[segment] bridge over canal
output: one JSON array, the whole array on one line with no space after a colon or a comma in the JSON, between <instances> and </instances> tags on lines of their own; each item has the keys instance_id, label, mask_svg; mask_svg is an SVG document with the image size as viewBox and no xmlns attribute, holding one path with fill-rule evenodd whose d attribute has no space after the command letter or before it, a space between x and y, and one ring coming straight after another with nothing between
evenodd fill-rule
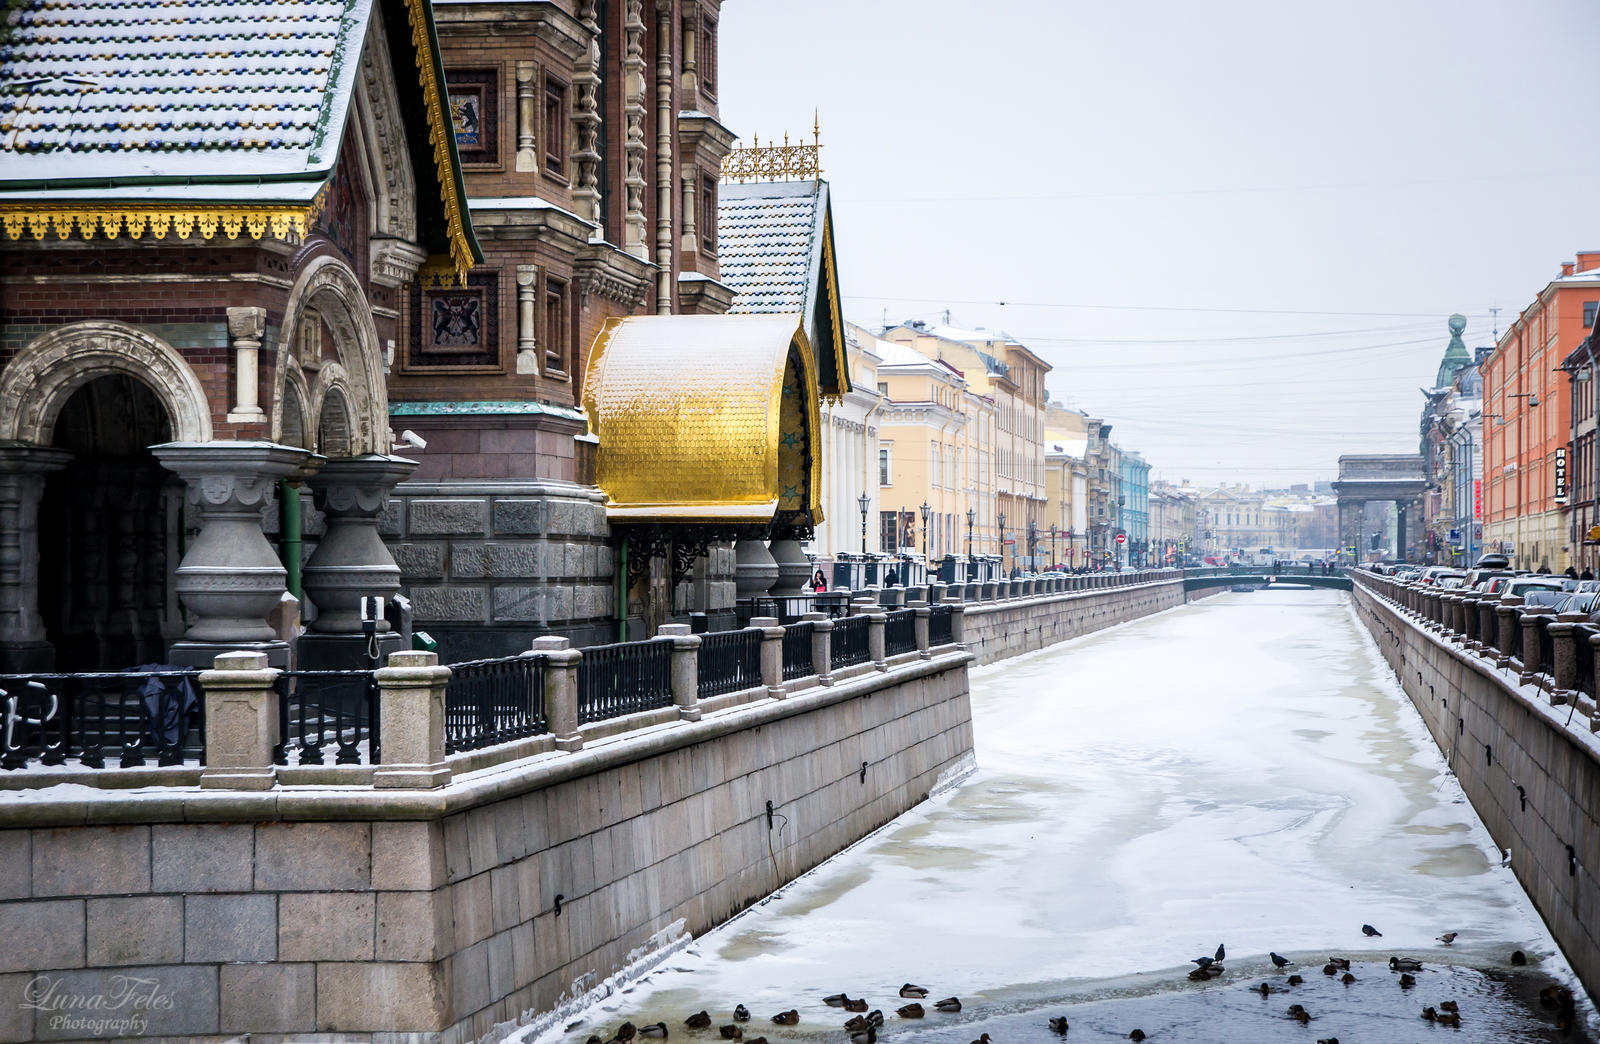
<instances>
[{"instance_id":1,"label":"bridge over canal","mask_svg":"<svg viewBox=\"0 0 1600 1044\"><path fill-rule=\"evenodd\" d=\"M1186 592L1249 584L1292 583L1298 585L1349 591L1352 583L1342 572L1330 574L1312 566L1284 566L1277 569L1249 566L1183 569L1183 584Z\"/></svg>"}]
</instances>

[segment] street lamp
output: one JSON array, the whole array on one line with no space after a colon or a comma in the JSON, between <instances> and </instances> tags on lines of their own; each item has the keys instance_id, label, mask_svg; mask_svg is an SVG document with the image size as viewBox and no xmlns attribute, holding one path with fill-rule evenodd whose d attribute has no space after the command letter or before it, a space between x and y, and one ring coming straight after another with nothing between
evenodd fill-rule
<instances>
[{"instance_id":1,"label":"street lamp","mask_svg":"<svg viewBox=\"0 0 1600 1044\"><path fill-rule=\"evenodd\" d=\"M1057 528L1057 523L1051 523L1050 528L1050 533L1051 559L1050 566L1053 571L1059 564L1056 550Z\"/></svg>"},{"instance_id":2,"label":"street lamp","mask_svg":"<svg viewBox=\"0 0 1600 1044\"><path fill-rule=\"evenodd\" d=\"M967 579L971 580L977 565L977 559L972 557L972 524L978 521L978 508L967 508Z\"/></svg>"},{"instance_id":3,"label":"street lamp","mask_svg":"<svg viewBox=\"0 0 1600 1044\"><path fill-rule=\"evenodd\" d=\"M867 521L870 499L864 490L858 499L861 515L862 554L867 555Z\"/></svg>"},{"instance_id":4,"label":"street lamp","mask_svg":"<svg viewBox=\"0 0 1600 1044\"><path fill-rule=\"evenodd\" d=\"M1035 520L1030 519L1028 523L1028 548L1029 566L1030 570L1037 572L1036 553L1036 549L1038 532Z\"/></svg>"},{"instance_id":5,"label":"street lamp","mask_svg":"<svg viewBox=\"0 0 1600 1044\"><path fill-rule=\"evenodd\" d=\"M1002 511L997 514L997 542L1000 561L999 567L1001 575L1005 575L1004 555L1005 533L1005 522L1006 516Z\"/></svg>"}]
</instances>

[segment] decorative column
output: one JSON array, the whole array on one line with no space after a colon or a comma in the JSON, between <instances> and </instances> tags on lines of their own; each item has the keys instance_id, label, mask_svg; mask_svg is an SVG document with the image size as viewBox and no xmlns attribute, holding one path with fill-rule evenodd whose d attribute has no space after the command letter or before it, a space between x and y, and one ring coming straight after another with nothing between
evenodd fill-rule
<instances>
[{"instance_id":1,"label":"decorative column","mask_svg":"<svg viewBox=\"0 0 1600 1044\"><path fill-rule=\"evenodd\" d=\"M787 694L783 682L783 641L785 630L776 617L753 617L750 622L750 627L762 631L762 639L760 653L760 665L762 682L771 698L781 699Z\"/></svg>"},{"instance_id":2,"label":"decorative column","mask_svg":"<svg viewBox=\"0 0 1600 1044\"><path fill-rule=\"evenodd\" d=\"M258 379L259 351L265 327L266 309L261 307L227 307L226 311L229 334L234 346L235 362L235 403L226 420L234 424L264 424L267 419L259 404Z\"/></svg>"},{"instance_id":3,"label":"decorative column","mask_svg":"<svg viewBox=\"0 0 1600 1044\"><path fill-rule=\"evenodd\" d=\"M965 618L966 610L966 605L957 605L952 607L951 626L952 642L959 648L966 648Z\"/></svg>"},{"instance_id":4,"label":"decorative column","mask_svg":"<svg viewBox=\"0 0 1600 1044\"><path fill-rule=\"evenodd\" d=\"M557 636L540 636L532 642L531 649L545 658L544 708L548 730L554 736L556 749L569 752L580 750L584 744L580 731L577 680L578 666L582 658L581 652L570 648L569 639Z\"/></svg>"},{"instance_id":5,"label":"decorative column","mask_svg":"<svg viewBox=\"0 0 1600 1044\"><path fill-rule=\"evenodd\" d=\"M1498 653L1495 657L1497 666L1504 666L1512 662L1521 634L1517 611L1524 601L1520 596L1506 596L1495 606L1497 645Z\"/></svg>"},{"instance_id":6,"label":"decorative column","mask_svg":"<svg viewBox=\"0 0 1600 1044\"><path fill-rule=\"evenodd\" d=\"M432 789L449 784L452 774L445 760L444 716L446 687L452 672L439 664L436 652L406 650L393 653L374 674L381 691L380 710L381 763L374 768L374 788Z\"/></svg>"},{"instance_id":7,"label":"decorative column","mask_svg":"<svg viewBox=\"0 0 1600 1044\"><path fill-rule=\"evenodd\" d=\"M673 268L672 204L675 181L672 133L675 122L673 101L672 0L656 0L657 23L656 106L656 175L657 198L655 260L658 269L656 313L664 315L672 313L676 295Z\"/></svg>"},{"instance_id":8,"label":"decorative column","mask_svg":"<svg viewBox=\"0 0 1600 1044\"><path fill-rule=\"evenodd\" d=\"M868 643L869 659L879 671L888 671L888 666L886 659L886 638L885 634L887 615L884 611L872 611L868 613Z\"/></svg>"},{"instance_id":9,"label":"decorative column","mask_svg":"<svg viewBox=\"0 0 1600 1044\"><path fill-rule=\"evenodd\" d=\"M811 572L810 562L802 549L799 541L791 539L775 539L768 546L776 567L776 581L769 592L776 595L792 595L805 593Z\"/></svg>"},{"instance_id":10,"label":"decorative column","mask_svg":"<svg viewBox=\"0 0 1600 1044\"><path fill-rule=\"evenodd\" d=\"M274 684L280 672L269 667L266 654L253 652L235 652L216 655L211 669L201 672L200 683L204 696L206 763L199 781L203 789L268 790L276 784L273 756L274 741L279 724L278 695Z\"/></svg>"},{"instance_id":11,"label":"decorative column","mask_svg":"<svg viewBox=\"0 0 1600 1044\"><path fill-rule=\"evenodd\" d=\"M931 658L930 645L931 638L930 634L931 610L927 605L919 605L914 608L915 615L914 622L914 632L916 645L920 659L927 659Z\"/></svg>"},{"instance_id":12,"label":"decorative column","mask_svg":"<svg viewBox=\"0 0 1600 1044\"><path fill-rule=\"evenodd\" d=\"M601 79L601 50L597 0L580 0L576 16L590 35L586 54L575 63L572 80L574 95L572 122L574 132L572 157L575 176L571 193L574 211L582 218L597 226L597 235L606 239L599 175L601 159L599 140L601 121L598 109L598 95Z\"/></svg>"},{"instance_id":13,"label":"decorative column","mask_svg":"<svg viewBox=\"0 0 1600 1044\"><path fill-rule=\"evenodd\" d=\"M670 673L671 692L681 720L698 722L702 716L698 703L698 651L702 643L700 636L692 633L689 624L663 624L658 629L657 640L671 642Z\"/></svg>"},{"instance_id":14,"label":"decorative column","mask_svg":"<svg viewBox=\"0 0 1600 1044\"><path fill-rule=\"evenodd\" d=\"M303 569L303 590L319 611L309 628L313 635L302 641L302 659L330 654L326 667L358 667L365 648L360 598L375 595L386 600L399 592L400 570L378 532L377 520L395 486L411 474L417 462L397 456L372 455L362 457L328 460L308 481L317 507L325 516L326 531ZM321 648L328 645L314 636L334 636L340 648ZM387 621L379 620L376 628L381 636L390 631ZM397 647L397 635L385 644Z\"/></svg>"},{"instance_id":15,"label":"decorative column","mask_svg":"<svg viewBox=\"0 0 1600 1044\"><path fill-rule=\"evenodd\" d=\"M680 172L682 211L680 246L681 251L686 254L697 254L699 247L696 221L698 186L698 168L691 166Z\"/></svg>"},{"instance_id":16,"label":"decorative column","mask_svg":"<svg viewBox=\"0 0 1600 1044\"><path fill-rule=\"evenodd\" d=\"M642 259L648 258L644 196L647 185L644 172L647 150L644 133L645 103L645 43L644 0L624 0L623 21L623 103L624 131L623 146L625 199L623 248L629 253Z\"/></svg>"},{"instance_id":17,"label":"decorative column","mask_svg":"<svg viewBox=\"0 0 1600 1044\"><path fill-rule=\"evenodd\" d=\"M741 599L766 596L780 576L779 566L765 543L758 539L740 539L735 546L735 577L737 597Z\"/></svg>"},{"instance_id":18,"label":"decorative column","mask_svg":"<svg viewBox=\"0 0 1600 1044\"><path fill-rule=\"evenodd\" d=\"M0 672L48 671L54 667L54 649L48 641L38 606L39 559L38 534L38 510L46 475L65 466L72 456L66 451L18 443L0 443Z\"/></svg>"},{"instance_id":19,"label":"decorative column","mask_svg":"<svg viewBox=\"0 0 1600 1044\"><path fill-rule=\"evenodd\" d=\"M198 514L201 528L176 570L175 588L195 622L168 654L171 662L206 667L218 653L236 650L265 652L274 666L286 666L288 649L267 620L286 592L286 571L261 529L261 510L272 496L277 480L298 474L311 455L308 451L266 442L173 443L151 447L160 463L186 481L188 505Z\"/></svg>"},{"instance_id":20,"label":"decorative column","mask_svg":"<svg viewBox=\"0 0 1600 1044\"><path fill-rule=\"evenodd\" d=\"M515 170L519 172L529 172L538 170L536 143L537 137L538 100L536 86L536 64L531 61L518 61L516 65L517 149L515 160Z\"/></svg>"},{"instance_id":21,"label":"decorative column","mask_svg":"<svg viewBox=\"0 0 1600 1044\"><path fill-rule=\"evenodd\" d=\"M698 82L698 56L699 26L701 15L699 5L695 3L688 6L681 19L682 33L682 69L679 80L681 91L687 103L683 108L698 108L697 97L699 89Z\"/></svg>"},{"instance_id":22,"label":"decorative column","mask_svg":"<svg viewBox=\"0 0 1600 1044\"><path fill-rule=\"evenodd\" d=\"M537 375L540 371L540 359L538 347L538 266L531 264L518 264L515 273L517 308L517 339L516 372L520 375Z\"/></svg>"}]
</instances>

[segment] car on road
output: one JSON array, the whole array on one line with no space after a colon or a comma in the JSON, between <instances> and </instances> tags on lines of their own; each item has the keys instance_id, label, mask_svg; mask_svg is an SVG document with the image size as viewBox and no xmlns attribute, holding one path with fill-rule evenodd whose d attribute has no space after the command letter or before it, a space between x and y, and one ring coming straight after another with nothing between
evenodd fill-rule
<instances>
[{"instance_id":1,"label":"car on road","mask_svg":"<svg viewBox=\"0 0 1600 1044\"><path fill-rule=\"evenodd\" d=\"M1563 593L1562 578L1549 576L1511 577L1498 593L1526 597L1530 592L1545 591Z\"/></svg>"},{"instance_id":2,"label":"car on road","mask_svg":"<svg viewBox=\"0 0 1600 1044\"><path fill-rule=\"evenodd\" d=\"M1466 575L1465 571L1445 566L1433 566L1424 570L1420 578L1421 582L1425 585L1434 586L1438 585L1440 580L1447 577L1464 578Z\"/></svg>"}]
</instances>

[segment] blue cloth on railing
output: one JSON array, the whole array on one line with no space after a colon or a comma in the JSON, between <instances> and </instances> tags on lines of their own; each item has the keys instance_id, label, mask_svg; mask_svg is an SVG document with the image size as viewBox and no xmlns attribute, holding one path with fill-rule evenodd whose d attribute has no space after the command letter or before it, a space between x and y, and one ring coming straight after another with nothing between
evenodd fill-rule
<instances>
[{"instance_id":1,"label":"blue cloth on railing","mask_svg":"<svg viewBox=\"0 0 1600 1044\"><path fill-rule=\"evenodd\" d=\"M178 747L184 740L201 707L192 674L175 674L186 669L180 666L164 664L142 664L135 668L137 672L150 674L140 685L140 695L150 736L162 748Z\"/></svg>"}]
</instances>

